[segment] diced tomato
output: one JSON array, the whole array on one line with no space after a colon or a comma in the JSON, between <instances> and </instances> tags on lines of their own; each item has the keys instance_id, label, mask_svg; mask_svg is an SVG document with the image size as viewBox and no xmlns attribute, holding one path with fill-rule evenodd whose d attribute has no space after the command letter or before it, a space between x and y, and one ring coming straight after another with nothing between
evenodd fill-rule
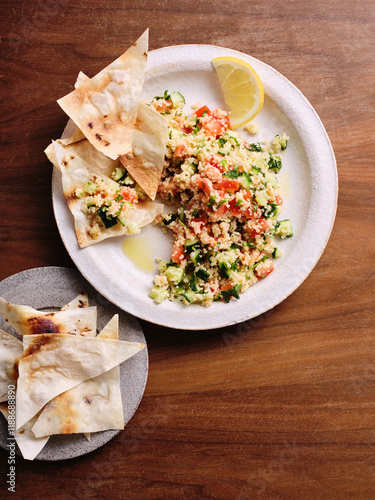
<instances>
[{"instance_id":1,"label":"diced tomato","mask_svg":"<svg viewBox=\"0 0 375 500\"><path fill-rule=\"evenodd\" d=\"M211 113L213 117L221 121L221 123L223 131L227 130L229 128L230 124L228 116L225 114L223 114L222 110L216 110Z\"/></svg>"},{"instance_id":2,"label":"diced tomato","mask_svg":"<svg viewBox=\"0 0 375 500\"><path fill-rule=\"evenodd\" d=\"M193 129L190 127L186 127L183 122L184 121L182 117L175 117L175 121L176 121L180 129L183 133L189 134L191 133Z\"/></svg>"},{"instance_id":3,"label":"diced tomato","mask_svg":"<svg viewBox=\"0 0 375 500\"><path fill-rule=\"evenodd\" d=\"M133 189L126 187L121 190L121 196L123 197L123 201L126 201L132 203L136 203L138 200L138 195Z\"/></svg>"},{"instance_id":4,"label":"diced tomato","mask_svg":"<svg viewBox=\"0 0 375 500\"><path fill-rule=\"evenodd\" d=\"M182 157L186 155L186 149L185 145L178 145L174 152L174 155L178 157Z\"/></svg>"},{"instance_id":5,"label":"diced tomato","mask_svg":"<svg viewBox=\"0 0 375 500\"><path fill-rule=\"evenodd\" d=\"M204 176L213 182L213 183L218 182L222 180L222 174L218 168L212 165L209 164L204 167Z\"/></svg>"},{"instance_id":6,"label":"diced tomato","mask_svg":"<svg viewBox=\"0 0 375 500\"><path fill-rule=\"evenodd\" d=\"M204 217L196 217L198 218L194 218L189 221L189 225L191 225L191 223L198 223L202 226L206 224L207 223L207 219Z\"/></svg>"},{"instance_id":7,"label":"diced tomato","mask_svg":"<svg viewBox=\"0 0 375 500\"><path fill-rule=\"evenodd\" d=\"M171 256L172 261L177 264L181 263L184 258L184 250L182 246L178 245L175 244Z\"/></svg>"},{"instance_id":8,"label":"diced tomato","mask_svg":"<svg viewBox=\"0 0 375 500\"><path fill-rule=\"evenodd\" d=\"M208 164L215 167L216 168L222 173L224 172L224 167L222 163L212 156L208 159Z\"/></svg>"},{"instance_id":9,"label":"diced tomato","mask_svg":"<svg viewBox=\"0 0 375 500\"><path fill-rule=\"evenodd\" d=\"M227 190L236 191L239 189L239 183L236 179L222 179L221 181L214 184L215 189L223 189L227 191Z\"/></svg>"},{"instance_id":10,"label":"diced tomato","mask_svg":"<svg viewBox=\"0 0 375 500\"><path fill-rule=\"evenodd\" d=\"M222 204L214 213L215 219L216 219L220 216L224 214L228 211L228 206L226 204Z\"/></svg>"},{"instance_id":11,"label":"diced tomato","mask_svg":"<svg viewBox=\"0 0 375 500\"><path fill-rule=\"evenodd\" d=\"M235 198L231 200L229 204L230 204L230 209L232 214L237 217L238 217L245 214L243 213L245 212L241 211L241 207L240 205L236 206L237 201Z\"/></svg>"},{"instance_id":12,"label":"diced tomato","mask_svg":"<svg viewBox=\"0 0 375 500\"><path fill-rule=\"evenodd\" d=\"M233 288L233 285L229 283L224 285L220 288L221 291L225 291L230 289Z\"/></svg>"},{"instance_id":13,"label":"diced tomato","mask_svg":"<svg viewBox=\"0 0 375 500\"><path fill-rule=\"evenodd\" d=\"M267 220L263 218L261 218L257 221L257 225L258 227L251 232L249 236L249 238L254 238L256 235L260 234L266 230L269 226L269 224Z\"/></svg>"},{"instance_id":14,"label":"diced tomato","mask_svg":"<svg viewBox=\"0 0 375 500\"><path fill-rule=\"evenodd\" d=\"M204 217L196 217L198 218L194 218L190 220L190 223L194 222L205 223L207 222L207 219Z\"/></svg>"},{"instance_id":15,"label":"diced tomato","mask_svg":"<svg viewBox=\"0 0 375 500\"><path fill-rule=\"evenodd\" d=\"M214 118L209 119L211 120L206 121L202 124L203 128L208 131L211 135L217 137L221 135L222 135L224 129L223 128L221 121Z\"/></svg>"},{"instance_id":16,"label":"diced tomato","mask_svg":"<svg viewBox=\"0 0 375 500\"><path fill-rule=\"evenodd\" d=\"M159 112L164 112L168 109L172 107L172 105L171 101L167 100L160 100L158 103L158 104L155 109Z\"/></svg>"},{"instance_id":17,"label":"diced tomato","mask_svg":"<svg viewBox=\"0 0 375 500\"><path fill-rule=\"evenodd\" d=\"M207 223L207 219L204 217L200 217L192 219L189 222L189 227L197 234L199 233L206 224ZM192 223L194 223L194 227L193 228ZM199 230L197 227L198 224Z\"/></svg>"},{"instance_id":18,"label":"diced tomato","mask_svg":"<svg viewBox=\"0 0 375 500\"><path fill-rule=\"evenodd\" d=\"M277 204L282 205L283 203L283 199L280 195L276 195L275 200Z\"/></svg>"},{"instance_id":19,"label":"diced tomato","mask_svg":"<svg viewBox=\"0 0 375 500\"><path fill-rule=\"evenodd\" d=\"M203 106L197 110L196 109L195 114L197 117L201 117L204 112L210 113L210 108L209 110L208 106L205 105Z\"/></svg>"},{"instance_id":20,"label":"diced tomato","mask_svg":"<svg viewBox=\"0 0 375 500\"><path fill-rule=\"evenodd\" d=\"M210 196L210 194L213 188L212 183L209 179L203 178L199 178L198 181L199 188L202 189L207 196Z\"/></svg>"},{"instance_id":21,"label":"diced tomato","mask_svg":"<svg viewBox=\"0 0 375 500\"><path fill-rule=\"evenodd\" d=\"M265 262L261 262L255 269L255 274L256 274L258 278L264 278L270 274L274 269L274 265L272 261L270 260L266 260Z\"/></svg>"}]
</instances>

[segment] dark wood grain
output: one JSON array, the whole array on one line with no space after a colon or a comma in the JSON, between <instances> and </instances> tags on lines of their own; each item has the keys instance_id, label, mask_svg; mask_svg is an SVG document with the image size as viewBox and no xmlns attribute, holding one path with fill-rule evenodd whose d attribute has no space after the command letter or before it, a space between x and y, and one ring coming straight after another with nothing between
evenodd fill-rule
<instances>
[{"instance_id":1,"label":"dark wood grain","mask_svg":"<svg viewBox=\"0 0 375 500\"><path fill-rule=\"evenodd\" d=\"M55 463L17 461L16 495L6 493L7 454L1 449L1 498L54 499L90 498L179 499L375 499L375 359L374 302L375 226L374 222L375 92L375 11L371 0L267 1L225 1L111 0L100 2L62 0L2 1L1 5L0 136L1 147L0 242L0 280L31 267L54 265L74 267L63 245L54 220L51 201L51 167L42 152L52 138L59 137L67 119L54 101L71 90L79 69L93 75L125 50L149 26L151 49L178 44L199 43L219 45L240 50L268 63L294 83L311 102L324 123L336 154L339 176L339 200L336 220L329 243L311 275L289 298L267 313L243 324L208 332L174 331L142 322L148 343L150 358L149 379L144 398L125 431L101 449L77 459Z\"/></svg>"}]
</instances>

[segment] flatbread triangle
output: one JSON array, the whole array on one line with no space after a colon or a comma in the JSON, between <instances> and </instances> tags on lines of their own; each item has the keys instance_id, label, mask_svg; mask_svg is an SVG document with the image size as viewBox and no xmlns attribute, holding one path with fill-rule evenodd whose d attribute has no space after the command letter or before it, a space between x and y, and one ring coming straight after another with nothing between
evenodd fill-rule
<instances>
[{"instance_id":1,"label":"flatbread triangle","mask_svg":"<svg viewBox=\"0 0 375 500\"><path fill-rule=\"evenodd\" d=\"M118 365L110 370L92 379L83 382L75 387L51 400L43 409L32 430L37 438L46 435L96 432L111 429L123 429L124 425L122 401L120 386L120 366ZM115 315L98 335L98 338L118 339L118 315Z\"/></svg>"},{"instance_id":2,"label":"flatbread triangle","mask_svg":"<svg viewBox=\"0 0 375 500\"><path fill-rule=\"evenodd\" d=\"M66 96L57 101L60 106L75 123L95 148L111 158L115 159L128 152L131 146L133 130L144 80L147 61L148 41L148 30L146 30L137 41L121 56L93 77Z\"/></svg>"},{"instance_id":3,"label":"flatbread triangle","mask_svg":"<svg viewBox=\"0 0 375 500\"><path fill-rule=\"evenodd\" d=\"M16 398L17 413L16 418L16 429L20 428L43 408L47 403L60 394L69 390L86 380L96 377L118 365L131 357L144 348L145 344L93 337L87 337L59 334L51 335L45 334L43 335L29 335L24 337L24 351L19 362L19 374Z\"/></svg>"},{"instance_id":4,"label":"flatbread triangle","mask_svg":"<svg viewBox=\"0 0 375 500\"><path fill-rule=\"evenodd\" d=\"M65 310L47 313L39 311L29 306L12 304L0 297L0 312L6 321L21 335L25 335L45 333L67 333L88 336L96 334L97 308L95 306L82 309L72 308Z\"/></svg>"}]
</instances>

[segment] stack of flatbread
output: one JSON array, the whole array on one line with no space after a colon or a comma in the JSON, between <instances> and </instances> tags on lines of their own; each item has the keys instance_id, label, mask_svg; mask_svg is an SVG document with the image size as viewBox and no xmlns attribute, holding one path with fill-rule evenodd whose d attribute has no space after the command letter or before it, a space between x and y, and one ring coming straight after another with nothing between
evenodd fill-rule
<instances>
[{"instance_id":1,"label":"stack of flatbread","mask_svg":"<svg viewBox=\"0 0 375 500\"><path fill-rule=\"evenodd\" d=\"M52 142L45 151L48 158L61 172L63 189L69 208L73 215L78 244L82 248L112 236L134 234L162 212L163 205L154 202L161 178L168 135L168 127L166 119L157 112L140 101L146 70L148 46L148 29L131 48L91 79L81 72L75 85L75 90L57 101L70 118L61 139ZM113 225L107 224L95 211L87 209L85 186L95 183L94 179L100 178L100 187L109 186L121 195L121 185L114 180L114 172L124 169L142 190L135 190L142 195L130 209L126 205L123 217L113 218Z\"/></svg>"},{"instance_id":2,"label":"stack of flatbread","mask_svg":"<svg viewBox=\"0 0 375 500\"><path fill-rule=\"evenodd\" d=\"M8 386L16 386L16 423L14 436L24 458L33 460L43 448L51 435L82 433L89 439L92 432L124 428L123 408L120 389L120 364L144 349L145 344L118 340L118 315L114 316L100 333L96 335L97 312L95 307L89 307L87 294L81 294L57 312L45 313L26 306L12 304L0 297L0 311L4 318L22 337L22 341L0 329L0 411L8 419Z\"/></svg>"}]
</instances>

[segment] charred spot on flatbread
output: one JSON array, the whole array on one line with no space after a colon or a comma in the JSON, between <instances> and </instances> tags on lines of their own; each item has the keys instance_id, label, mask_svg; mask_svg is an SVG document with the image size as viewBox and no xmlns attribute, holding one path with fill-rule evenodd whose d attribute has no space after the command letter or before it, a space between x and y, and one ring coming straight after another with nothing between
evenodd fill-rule
<instances>
[{"instance_id":1,"label":"charred spot on flatbread","mask_svg":"<svg viewBox=\"0 0 375 500\"><path fill-rule=\"evenodd\" d=\"M17 358L12 368L12 372L11 373L14 380L17 380L19 376L19 358Z\"/></svg>"},{"instance_id":2,"label":"charred spot on flatbread","mask_svg":"<svg viewBox=\"0 0 375 500\"><path fill-rule=\"evenodd\" d=\"M22 359L34 355L43 349L52 344L52 348L57 345L56 344L56 338L52 335L46 334L42 334L44 335L41 335L32 343L25 349L21 357Z\"/></svg>"},{"instance_id":3,"label":"charred spot on flatbread","mask_svg":"<svg viewBox=\"0 0 375 500\"><path fill-rule=\"evenodd\" d=\"M99 133L96 133L95 136L98 141L103 143L106 147L110 146L110 142L108 140L104 139L103 138Z\"/></svg>"},{"instance_id":4,"label":"charred spot on flatbread","mask_svg":"<svg viewBox=\"0 0 375 500\"><path fill-rule=\"evenodd\" d=\"M27 320L30 326L30 333L33 334L58 333L59 333L59 326L53 322L53 321L46 317L34 317Z\"/></svg>"}]
</instances>

